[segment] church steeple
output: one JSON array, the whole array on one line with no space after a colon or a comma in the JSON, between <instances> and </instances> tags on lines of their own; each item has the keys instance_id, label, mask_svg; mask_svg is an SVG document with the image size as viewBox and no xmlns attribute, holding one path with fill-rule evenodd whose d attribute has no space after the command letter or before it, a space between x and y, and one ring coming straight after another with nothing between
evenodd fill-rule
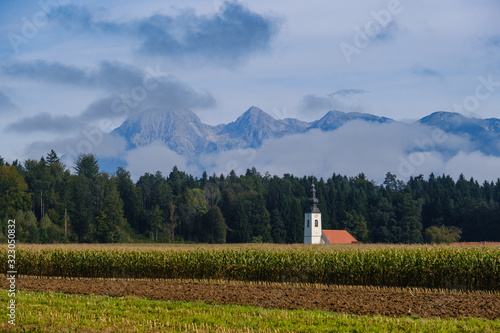
<instances>
[{"instance_id":1,"label":"church steeple","mask_svg":"<svg viewBox=\"0 0 500 333\"><path fill-rule=\"evenodd\" d=\"M310 197L308 201L309 203L309 207L307 212L314 213L320 213L320 211L318 207L317 208L318 200L316 197L316 192L314 183L312 183L310 189Z\"/></svg>"},{"instance_id":2,"label":"church steeple","mask_svg":"<svg viewBox=\"0 0 500 333\"><path fill-rule=\"evenodd\" d=\"M309 204L305 212L304 227L304 244L318 244L322 243L322 238L321 213L318 207L317 208L318 200L316 197L316 191L314 183L312 183L310 189L310 196L308 200Z\"/></svg>"}]
</instances>

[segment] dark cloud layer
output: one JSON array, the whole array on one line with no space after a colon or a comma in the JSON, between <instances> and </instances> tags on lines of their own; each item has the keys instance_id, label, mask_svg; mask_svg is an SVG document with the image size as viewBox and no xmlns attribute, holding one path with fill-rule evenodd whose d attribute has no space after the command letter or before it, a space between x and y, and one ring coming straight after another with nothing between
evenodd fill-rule
<instances>
[{"instance_id":1,"label":"dark cloud layer","mask_svg":"<svg viewBox=\"0 0 500 333\"><path fill-rule=\"evenodd\" d=\"M33 80L53 83L87 87L101 87L109 91L108 95L93 102L78 116L53 116L48 113L44 113L22 119L7 126L8 130L22 133L39 132L65 133L83 127L87 124L105 119L110 120L127 117L151 107L183 107L197 109L214 107L216 102L213 96L208 92L199 92L171 75L162 72L157 68L143 71L139 68L115 62L103 62L95 69L86 70L73 66L69 66L58 63L50 63L42 61L35 61L31 62L18 62L13 65L2 67L3 71L11 75L22 76ZM3 96L0 90L0 112L2 108L2 101L7 108L9 100L7 96Z\"/></svg>"},{"instance_id":2,"label":"dark cloud layer","mask_svg":"<svg viewBox=\"0 0 500 333\"><path fill-rule=\"evenodd\" d=\"M362 95L367 93L367 91L363 89L341 89L325 96L319 96L312 94L305 95L299 103L299 109L304 112L316 111L320 111L324 112L336 109L345 109L348 105L345 103L351 98L358 95Z\"/></svg>"},{"instance_id":3,"label":"dark cloud layer","mask_svg":"<svg viewBox=\"0 0 500 333\"><path fill-rule=\"evenodd\" d=\"M4 112L5 111L10 111L17 108L15 104L8 95L7 95L2 91L0 89L0 113Z\"/></svg>"},{"instance_id":4,"label":"dark cloud layer","mask_svg":"<svg viewBox=\"0 0 500 333\"><path fill-rule=\"evenodd\" d=\"M218 13L211 15L198 15L192 10L184 10L176 16L171 16L158 14L136 21L121 23L100 20L96 18L94 14L85 9L70 5L60 7L51 13L51 19L68 29L105 34L120 34L135 35L140 41L139 51L147 55L166 57L185 61L187 56L190 60L199 59L205 63L210 63L220 65L234 65L246 59L253 53L267 50L273 37L279 32L280 23L279 19L258 14L253 12L236 2L225 2Z\"/></svg>"},{"instance_id":5,"label":"dark cloud layer","mask_svg":"<svg viewBox=\"0 0 500 333\"><path fill-rule=\"evenodd\" d=\"M134 105L138 103L146 105L149 103L158 106L201 108L211 107L215 106L215 100L208 92L199 93L173 76L156 69L149 68L144 71L140 68L115 61L111 62L107 61L102 62L95 68L84 68L40 60L23 62L19 61L1 65L0 70L5 74L15 77L23 77L30 80L88 88L101 88L111 92L109 96L93 104L88 108L95 108L94 104L109 103L117 98L121 98L125 101L130 100L128 106ZM0 104L3 98L0 94Z\"/></svg>"},{"instance_id":6,"label":"dark cloud layer","mask_svg":"<svg viewBox=\"0 0 500 333\"><path fill-rule=\"evenodd\" d=\"M439 71L428 67L423 66L420 64L418 64L412 67L412 73L419 76L435 78L442 79L444 78L443 74Z\"/></svg>"},{"instance_id":7,"label":"dark cloud layer","mask_svg":"<svg viewBox=\"0 0 500 333\"><path fill-rule=\"evenodd\" d=\"M328 95L331 97L338 96L345 97L349 97L354 95L365 94L367 91L363 89L340 89Z\"/></svg>"},{"instance_id":8,"label":"dark cloud layer","mask_svg":"<svg viewBox=\"0 0 500 333\"><path fill-rule=\"evenodd\" d=\"M207 92L199 92L172 76L156 77L147 90L144 85L138 85L123 94L113 94L98 100L89 105L79 117L83 121L93 121L105 118L112 119L118 117L129 116L151 107L181 107L197 109L204 108L211 108L216 106L216 102L213 96Z\"/></svg>"},{"instance_id":9,"label":"dark cloud layer","mask_svg":"<svg viewBox=\"0 0 500 333\"><path fill-rule=\"evenodd\" d=\"M385 26L381 27L380 31L376 34L375 39L377 41L388 41L393 39L397 33L399 29L397 22L393 20Z\"/></svg>"},{"instance_id":10,"label":"dark cloud layer","mask_svg":"<svg viewBox=\"0 0 500 333\"><path fill-rule=\"evenodd\" d=\"M58 63L51 63L41 60L35 60L37 61L21 62L23 61L5 63L1 67L2 72L13 77L20 77L64 84L80 85L85 84L88 79L85 71L74 67L65 65Z\"/></svg>"},{"instance_id":11,"label":"dark cloud layer","mask_svg":"<svg viewBox=\"0 0 500 333\"><path fill-rule=\"evenodd\" d=\"M312 110L316 110L327 111L335 107L334 100L333 102L332 98L319 96L313 94L309 94L304 96L302 100L300 102L300 109L305 110L303 111Z\"/></svg>"},{"instance_id":12,"label":"dark cloud layer","mask_svg":"<svg viewBox=\"0 0 500 333\"><path fill-rule=\"evenodd\" d=\"M65 132L69 132L75 130L78 126L78 122L75 117L65 116L52 116L51 114L44 112L31 117L24 118L14 123L10 124L7 128L8 131L14 131L20 133L47 132L58 133Z\"/></svg>"},{"instance_id":13,"label":"dark cloud layer","mask_svg":"<svg viewBox=\"0 0 500 333\"><path fill-rule=\"evenodd\" d=\"M34 80L66 85L101 88L114 90L125 89L129 89L134 86L142 83L144 74L138 68L115 61L107 61L101 62L97 68L87 69L55 62L49 62L42 60L36 60L34 61L19 61L4 63L0 68L3 73L13 77L21 77Z\"/></svg>"},{"instance_id":14,"label":"dark cloud layer","mask_svg":"<svg viewBox=\"0 0 500 333\"><path fill-rule=\"evenodd\" d=\"M3 72L14 77L22 77L36 81L90 88L102 88L108 92L107 96L92 102L79 116L53 116L48 113L43 113L30 117L24 118L7 126L8 130L22 133L37 132L44 132L63 133L83 127L87 124L104 119L110 120L127 117L150 107L183 107L197 109L214 107L216 102L213 96L208 92L199 92L171 75L162 72L158 69L149 68L144 71L136 67L117 62L103 62L96 68L86 69L54 62L50 63L42 60L27 62L17 62L4 65L0 67ZM0 91L0 110L14 106L8 97Z\"/></svg>"}]
</instances>

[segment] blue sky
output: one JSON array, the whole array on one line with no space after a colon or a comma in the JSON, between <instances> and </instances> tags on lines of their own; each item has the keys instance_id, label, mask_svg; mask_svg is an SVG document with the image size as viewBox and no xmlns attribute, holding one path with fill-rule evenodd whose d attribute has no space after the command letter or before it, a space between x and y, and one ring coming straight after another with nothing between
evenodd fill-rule
<instances>
[{"instance_id":1,"label":"blue sky","mask_svg":"<svg viewBox=\"0 0 500 333\"><path fill-rule=\"evenodd\" d=\"M399 120L414 120L439 110L459 111L454 106L475 95L480 78L500 83L500 3L496 1L347 1L202 1L126 1L58 0L22 1L5 0L0 3L0 125L1 155L8 160L41 157L52 146L63 156L65 143L92 132L92 127L108 133L127 117L152 105L189 107L205 122L213 125L233 121L253 104L276 118L293 117L308 121L318 119L330 110L366 112ZM496 86L479 104L460 109L464 115L483 118L500 117L500 87ZM110 149L121 143L107 142L104 146Z\"/></svg>"}]
</instances>

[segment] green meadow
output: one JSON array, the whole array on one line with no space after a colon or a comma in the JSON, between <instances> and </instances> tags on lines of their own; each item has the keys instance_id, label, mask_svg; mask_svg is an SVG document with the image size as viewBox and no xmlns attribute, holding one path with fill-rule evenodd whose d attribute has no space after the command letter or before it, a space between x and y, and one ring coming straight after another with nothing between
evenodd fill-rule
<instances>
[{"instance_id":1,"label":"green meadow","mask_svg":"<svg viewBox=\"0 0 500 333\"><path fill-rule=\"evenodd\" d=\"M209 304L202 302L183 302L151 300L134 297L113 297L89 295L74 295L55 293L19 291L16 296L17 308L16 326L12 326L4 319L0 324L0 330L7 332L496 332L500 331L500 321L475 318L453 319L421 318L412 316L404 317L362 316L336 313L314 310L290 310L268 309L246 306ZM8 303L7 293L3 291L0 298L3 305ZM3 318L6 318L6 307L2 307Z\"/></svg>"}]
</instances>

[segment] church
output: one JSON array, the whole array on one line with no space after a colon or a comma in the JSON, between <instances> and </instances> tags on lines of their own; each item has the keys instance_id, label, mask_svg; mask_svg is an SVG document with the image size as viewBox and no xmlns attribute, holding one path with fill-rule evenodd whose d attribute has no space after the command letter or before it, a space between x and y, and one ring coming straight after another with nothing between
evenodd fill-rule
<instances>
[{"instance_id":1,"label":"church","mask_svg":"<svg viewBox=\"0 0 500 333\"><path fill-rule=\"evenodd\" d=\"M311 195L308 201L309 205L305 212L304 231L304 244L349 244L358 243L356 239L351 234L345 230L322 230L321 219L321 213L318 207L317 208L318 201L314 184L312 182L310 190Z\"/></svg>"}]
</instances>

